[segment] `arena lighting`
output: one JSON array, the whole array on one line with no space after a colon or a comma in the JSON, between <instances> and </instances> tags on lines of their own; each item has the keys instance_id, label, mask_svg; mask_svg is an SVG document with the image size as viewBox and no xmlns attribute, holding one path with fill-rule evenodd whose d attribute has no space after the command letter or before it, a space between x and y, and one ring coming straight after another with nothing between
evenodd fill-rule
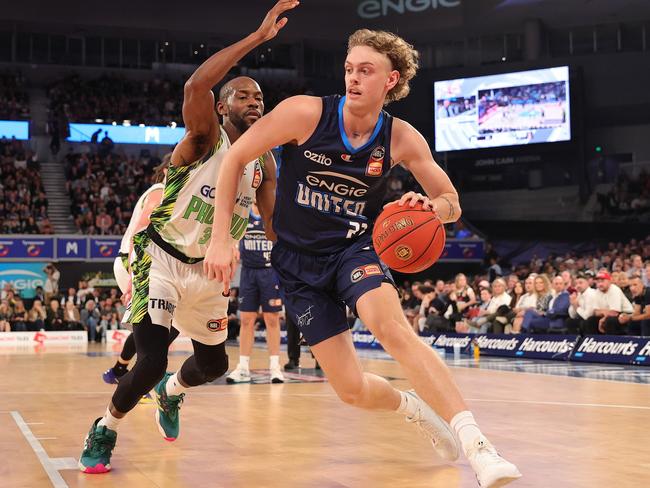
<instances>
[{"instance_id":1,"label":"arena lighting","mask_svg":"<svg viewBox=\"0 0 650 488\"><path fill-rule=\"evenodd\" d=\"M595 147L595 151L598 153L601 153L603 149L602 146L599 145Z\"/></svg>"},{"instance_id":2,"label":"arena lighting","mask_svg":"<svg viewBox=\"0 0 650 488\"><path fill-rule=\"evenodd\" d=\"M200 48L204 48L204 44L200 44Z\"/></svg>"},{"instance_id":3,"label":"arena lighting","mask_svg":"<svg viewBox=\"0 0 650 488\"><path fill-rule=\"evenodd\" d=\"M141 123L140 122L139 127L143 128L144 126L145 128L145 124Z\"/></svg>"},{"instance_id":4,"label":"arena lighting","mask_svg":"<svg viewBox=\"0 0 650 488\"><path fill-rule=\"evenodd\" d=\"M104 121L103 119L99 118L95 119L95 122L98 123L103 123Z\"/></svg>"},{"instance_id":5,"label":"arena lighting","mask_svg":"<svg viewBox=\"0 0 650 488\"><path fill-rule=\"evenodd\" d=\"M171 123L169 124L171 128L176 128L177 126L176 122L172 121L173 122L169 122Z\"/></svg>"},{"instance_id":6,"label":"arena lighting","mask_svg":"<svg viewBox=\"0 0 650 488\"><path fill-rule=\"evenodd\" d=\"M130 127L131 125L130 120L124 120L122 124L122 125L126 127Z\"/></svg>"},{"instance_id":7,"label":"arena lighting","mask_svg":"<svg viewBox=\"0 0 650 488\"><path fill-rule=\"evenodd\" d=\"M116 126L117 125L115 121L113 121L112 124L114 126Z\"/></svg>"}]
</instances>

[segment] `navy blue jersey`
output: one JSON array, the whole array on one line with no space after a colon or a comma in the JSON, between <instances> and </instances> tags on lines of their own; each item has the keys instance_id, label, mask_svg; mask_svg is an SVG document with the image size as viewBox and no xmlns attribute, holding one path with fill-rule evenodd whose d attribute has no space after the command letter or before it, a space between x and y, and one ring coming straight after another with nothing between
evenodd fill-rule
<instances>
[{"instance_id":1,"label":"navy blue jersey","mask_svg":"<svg viewBox=\"0 0 650 488\"><path fill-rule=\"evenodd\" d=\"M312 136L301 146L288 144L283 147L273 223L279 241L299 250L313 254L324 255L341 251L361 238L370 240L374 221L381 211L386 191L387 177L391 167L390 150L392 117L382 110L372 135L367 143L357 149L351 146L344 131L342 110L345 98L336 95L322 98L323 107L321 118Z\"/></svg>"},{"instance_id":2,"label":"navy blue jersey","mask_svg":"<svg viewBox=\"0 0 650 488\"><path fill-rule=\"evenodd\" d=\"M244 236L240 242L239 247L242 266L249 268L267 268L271 267L271 251L274 244L266 238L263 223L260 217L251 213L249 218L249 222Z\"/></svg>"}]
</instances>

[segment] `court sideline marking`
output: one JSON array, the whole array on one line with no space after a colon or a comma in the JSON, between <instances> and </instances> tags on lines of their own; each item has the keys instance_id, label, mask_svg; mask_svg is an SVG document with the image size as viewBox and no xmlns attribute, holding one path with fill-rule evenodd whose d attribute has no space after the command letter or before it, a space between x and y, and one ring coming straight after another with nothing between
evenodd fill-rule
<instances>
[{"instance_id":1,"label":"court sideline marking","mask_svg":"<svg viewBox=\"0 0 650 488\"><path fill-rule=\"evenodd\" d=\"M9 411L12 417L23 435L32 448L51 481L54 488L69 488L69 486L62 477L57 469L70 469L71 459L73 460L76 467L76 461L72 458L50 458L39 441L34 435L18 411Z\"/></svg>"}]
</instances>

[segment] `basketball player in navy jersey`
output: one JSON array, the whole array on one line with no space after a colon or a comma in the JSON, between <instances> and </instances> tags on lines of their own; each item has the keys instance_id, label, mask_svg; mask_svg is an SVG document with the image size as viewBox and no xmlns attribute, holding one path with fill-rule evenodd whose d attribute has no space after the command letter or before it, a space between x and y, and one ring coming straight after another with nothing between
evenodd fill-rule
<instances>
[{"instance_id":1,"label":"basketball player in navy jersey","mask_svg":"<svg viewBox=\"0 0 650 488\"><path fill-rule=\"evenodd\" d=\"M414 127L382 110L385 104L405 97L418 66L418 55L411 45L393 33L365 30L356 31L349 39L345 70L346 95L323 97L297 96L284 100L237 141L225 157L217 185L213 237L204 261L205 274L228 287L233 271L228 233L237 184L247 161L277 145L284 144L273 223L278 240L271 255L283 289L287 313L293 315L334 390L344 402L361 408L396 411L418 425L430 437L437 452L446 460L455 460L459 454L458 439L482 487L499 487L521 476L516 467L501 457L479 429L449 371L431 347L424 344L412 330L403 313L394 283L373 249L371 237L372 226L381 209L390 170L397 163L411 171L427 195L408 192L395 204L412 206L421 201L425 210L434 211L444 223L456 221L461 215L458 194L444 171L436 164L424 138ZM416 391L400 392L382 377L362 372L346 321L345 304L355 312L393 358L399 362Z\"/></svg>"},{"instance_id":2,"label":"basketball player in navy jersey","mask_svg":"<svg viewBox=\"0 0 650 488\"><path fill-rule=\"evenodd\" d=\"M256 205L254 203L249 219L246 232L239 245L241 272L239 296L240 328L240 353L238 366L226 377L227 383L243 383L251 381L249 363L254 341L254 326L261 306L266 328L266 338L269 354L271 383L284 383L284 378L279 361L280 339L280 327L279 314L282 309L278 280L275 272L271 266L271 250L276 236L270 232L265 234L265 226ZM271 228L270 221L266 227Z\"/></svg>"}]
</instances>

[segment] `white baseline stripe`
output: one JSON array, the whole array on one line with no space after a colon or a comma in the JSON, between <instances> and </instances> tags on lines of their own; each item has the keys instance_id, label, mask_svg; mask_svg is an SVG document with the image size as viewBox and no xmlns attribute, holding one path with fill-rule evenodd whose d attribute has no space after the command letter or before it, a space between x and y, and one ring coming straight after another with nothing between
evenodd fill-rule
<instances>
[{"instance_id":1,"label":"white baseline stripe","mask_svg":"<svg viewBox=\"0 0 650 488\"><path fill-rule=\"evenodd\" d=\"M523 400L493 399L486 399L466 398L466 400L470 401L494 403L514 403L519 404L542 405L576 407L615 408L641 410L650 410L650 406L629 405L615 404L580 403L566 402L541 401Z\"/></svg>"},{"instance_id":2,"label":"white baseline stripe","mask_svg":"<svg viewBox=\"0 0 650 488\"><path fill-rule=\"evenodd\" d=\"M67 484L51 461L41 444L35 437L18 411L11 411L11 415L21 432L28 442L37 456L39 460L55 488L69 488Z\"/></svg>"}]
</instances>

